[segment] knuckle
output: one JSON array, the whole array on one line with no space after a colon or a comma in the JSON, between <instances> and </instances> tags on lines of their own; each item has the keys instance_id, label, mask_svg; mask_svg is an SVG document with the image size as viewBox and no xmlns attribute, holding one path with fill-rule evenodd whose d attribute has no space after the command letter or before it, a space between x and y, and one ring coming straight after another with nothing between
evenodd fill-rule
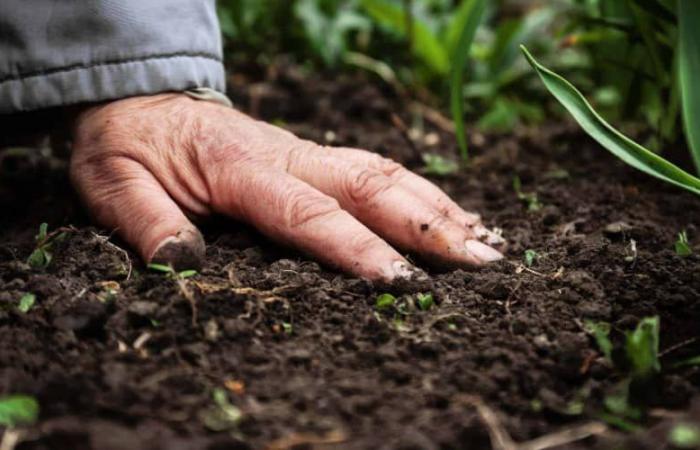
<instances>
[{"instance_id":1,"label":"knuckle","mask_svg":"<svg viewBox=\"0 0 700 450\"><path fill-rule=\"evenodd\" d=\"M394 183L385 176L381 171L370 168L363 168L354 172L348 177L347 182L346 190L351 200L356 203L367 203L377 198L383 193L394 186Z\"/></svg>"},{"instance_id":2,"label":"knuckle","mask_svg":"<svg viewBox=\"0 0 700 450\"><path fill-rule=\"evenodd\" d=\"M380 244L381 246L381 241L374 235L370 233L364 233L353 236L350 240L349 243L349 248L353 255L360 255L371 254L373 249L376 249Z\"/></svg>"},{"instance_id":3,"label":"knuckle","mask_svg":"<svg viewBox=\"0 0 700 450\"><path fill-rule=\"evenodd\" d=\"M339 204L335 199L323 195L309 189L310 190L299 190L290 194L283 207L285 222L288 227L293 229L305 226L315 222L326 220L341 211Z\"/></svg>"}]
</instances>

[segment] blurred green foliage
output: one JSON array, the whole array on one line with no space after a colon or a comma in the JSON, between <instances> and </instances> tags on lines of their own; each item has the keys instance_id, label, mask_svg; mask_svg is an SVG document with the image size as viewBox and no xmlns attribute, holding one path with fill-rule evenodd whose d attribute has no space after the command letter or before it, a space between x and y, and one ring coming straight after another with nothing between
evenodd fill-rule
<instances>
[{"instance_id":1,"label":"blurred green foliage","mask_svg":"<svg viewBox=\"0 0 700 450\"><path fill-rule=\"evenodd\" d=\"M700 64L700 57L683 58L678 49L678 23L677 0L487 0L472 46L461 48L459 41L472 0L219 0L219 12L229 60L235 63L266 65L282 54L310 70L349 71L366 70L392 84L398 84L414 99L444 108L449 105L450 72L456 61L468 52L461 92L466 120L485 131L509 131L521 123L534 124L565 110L553 101L519 52L519 45L525 44L542 64L565 77L582 90L603 117L615 124L641 124L648 132L643 143L656 152L668 144L683 143L681 89L700 91L689 81L682 85L677 72L680 65Z\"/></svg>"}]
</instances>

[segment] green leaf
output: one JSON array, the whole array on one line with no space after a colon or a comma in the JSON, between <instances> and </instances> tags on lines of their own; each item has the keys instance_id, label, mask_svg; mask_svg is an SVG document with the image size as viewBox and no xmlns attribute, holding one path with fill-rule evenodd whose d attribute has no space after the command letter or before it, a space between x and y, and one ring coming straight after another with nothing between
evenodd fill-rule
<instances>
[{"instance_id":1,"label":"green leaf","mask_svg":"<svg viewBox=\"0 0 700 450\"><path fill-rule=\"evenodd\" d=\"M27 293L21 297L19 303L18 308L22 313L26 313L32 308L34 304L36 299L35 295L31 293Z\"/></svg>"},{"instance_id":2,"label":"green leaf","mask_svg":"<svg viewBox=\"0 0 700 450\"><path fill-rule=\"evenodd\" d=\"M615 129L598 114L580 92L564 78L538 63L524 46L520 47L531 65L537 72L548 90L571 114L574 118L589 135L609 151L629 165L641 171L694 193L700 196L700 180L628 138Z\"/></svg>"},{"instance_id":3,"label":"green leaf","mask_svg":"<svg viewBox=\"0 0 700 450\"><path fill-rule=\"evenodd\" d=\"M446 75L449 70L449 59L445 48L426 24L414 17L412 35L414 40L411 51L419 58L437 75ZM361 0L360 4L370 17L378 23L401 36L408 36L406 12L399 6L384 0Z\"/></svg>"},{"instance_id":4,"label":"green leaf","mask_svg":"<svg viewBox=\"0 0 700 450\"><path fill-rule=\"evenodd\" d=\"M30 267L37 269L45 268L49 263L51 259L50 254L46 252L43 248L36 248L30 255L27 260Z\"/></svg>"},{"instance_id":5,"label":"green leaf","mask_svg":"<svg viewBox=\"0 0 700 450\"><path fill-rule=\"evenodd\" d=\"M426 294L422 294L420 292L417 296L418 305L419 307L422 311L426 311L430 309L433 305L434 301L433 297L431 293Z\"/></svg>"},{"instance_id":6,"label":"green leaf","mask_svg":"<svg viewBox=\"0 0 700 450\"><path fill-rule=\"evenodd\" d=\"M213 397L214 405L200 411L199 418L207 428L213 431L223 431L235 428L243 417L242 413L239 408L229 402L227 392L219 387L213 390Z\"/></svg>"},{"instance_id":7,"label":"green leaf","mask_svg":"<svg viewBox=\"0 0 700 450\"><path fill-rule=\"evenodd\" d=\"M178 277L182 279L189 278L194 276L197 275L198 272L195 270L185 270L178 273Z\"/></svg>"},{"instance_id":8,"label":"green leaf","mask_svg":"<svg viewBox=\"0 0 700 450\"><path fill-rule=\"evenodd\" d=\"M585 330L594 337L596 343L608 362L612 363L612 354L613 346L609 336L611 328L609 323L603 322L594 322L587 319L584 324L585 326Z\"/></svg>"},{"instance_id":9,"label":"green leaf","mask_svg":"<svg viewBox=\"0 0 700 450\"><path fill-rule=\"evenodd\" d=\"M385 293L378 296L375 303L375 308L378 310L386 310L391 308L396 304L396 299L392 294Z\"/></svg>"},{"instance_id":10,"label":"green leaf","mask_svg":"<svg viewBox=\"0 0 700 450\"><path fill-rule=\"evenodd\" d=\"M524 259L525 265L530 268L538 257L539 256L537 252L531 249L529 249L524 252Z\"/></svg>"},{"instance_id":11,"label":"green leaf","mask_svg":"<svg viewBox=\"0 0 700 450\"><path fill-rule=\"evenodd\" d=\"M455 16L460 20L453 24L454 29L459 29L457 42L451 55L452 64L450 78L450 103L452 116L455 126L456 135L462 159L465 164L468 160L468 147L464 121L464 101L463 94L464 74L472 43L478 27L483 17L486 6L486 0L465 0L460 11L460 15Z\"/></svg>"},{"instance_id":12,"label":"green leaf","mask_svg":"<svg viewBox=\"0 0 700 450\"><path fill-rule=\"evenodd\" d=\"M24 395L12 395L0 398L0 425L8 427L13 427L19 425L28 425L33 424L37 420L39 412L39 407L38 403L34 398Z\"/></svg>"},{"instance_id":13,"label":"green leaf","mask_svg":"<svg viewBox=\"0 0 700 450\"><path fill-rule=\"evenodd\" d=\"M455 173L458 169L458 165L453 161L447 159L439 155L430 153L422 153L422 159L425 164L424 173L432 175L443 176Z\"/></svg>"},{"instance_id":14,"label":"green leaf","mask_svg":"<svg viewBox=\"0 0 700 450\"><path fill-rule=\"evenodd\" d=\"M171 266L162 264L154 263L149 263L147 266L148 269L164 273L173 274L174 270Z\"/></svg>"},{"instance_id":15,"label":"green leaf","mask_svg":"<svg viewBox=\"0 0 700 450\"><path fill-rule=\"evenodd\" d=\"M700 427L695 424L685 423L681 423L675 424L668 434L668 442L672 444L674 447L682 449L694 449L700 446Z\"/></svg>"},{"instance_id":16,"label":"green leaf","mask_svg":"<svg viewBox=\"0 0 700 450\"><path fill-rule=\"evenodd\" d=\"M39 229L39 233L37 234L35 238L37 242L40 242L46 239L47 235L48 225L47 223L41 223Z\"/></svg>"},{"instance_id":17,"label":"green leaf","mask_svg":"<svg viewBox=\"0 0 700 450\"><path fill-rule=\"evenodd\" d=\"M679 80L681 87L682 108L684 125L686 136L697 172L700 173L700 83L698 79L700 72L700 2L696 0L678 0L679 34Z\"/></svg>"},{"instance_id":18,"label":"green leaf","mask_svg":"<svg viewBox=\"0 0 700 450\"><path fill-rule=\"evenodd\" d=\"M680 256L684 257L692 255L692 248L691 248L688 240L686 231L681 231L678 236L678 240L675 243L675 253Z\"/></svg>"},{"instance_id":19,"label":"green leaf","mask_svg":"<svg viewBox=\"0 0 700 450\"><path fill-rule=\"evenodd\" d=\"M654 373L660 372L661 366L658 355L659 341L659 317L655 316L642 319L634 331L626 334L626 344L625 349L627 357L631 364L633 377L645 377Z\"/></svg>"},{"instance_id":20,"label":"green leaf","mask_svg":"<svg viewBox=\"0 0 700 450\"><path fill-rule=\"evenodd\" d=\"M692 357L679 361L672 366L676 368L679 367L696 366L700 366L700 356L694 356L696 357Z\"/></svg>"}]
</instances>

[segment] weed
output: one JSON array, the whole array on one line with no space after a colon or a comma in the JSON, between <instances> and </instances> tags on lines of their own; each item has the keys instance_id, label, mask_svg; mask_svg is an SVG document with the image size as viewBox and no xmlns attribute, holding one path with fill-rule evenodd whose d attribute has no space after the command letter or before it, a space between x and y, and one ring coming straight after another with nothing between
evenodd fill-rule
<instances>
[{"instance_id":1,"label":"weed","mask_svg":"<svg viewBox=\"0 0 700 450\"><path fill-rule=\"evenodd\" d=\"M669 432L668 437L668 442L676 448L685 449L694 449L700 447L700 427L695 424L685 423L681 422L673 426Z\"/></svg>"},{"instance_id":2,"label":"weed","mask_svg":"<svg viewBox=\"0 0 700 450\"><path fill-rule=\"evenodd\" d=\"M151 270L167 274L171 278L175 280L181 280L192 277L198 274L196 270L187 270L176 272L170 265L166 265L154 263L150 263L147 267Z\"/></svg>"},{"instance_id":3,"label":"weed","mask_svg":"<svg viewBox=\"0 0 700 450\"><path fill-rule=\"evenodd\" d=\"M423 170L426 174L439 176L443 176L455 173L458 169L458 164L439 155L430 153L423 153L422 158L425 165Z\"/></svg>"},{"instance_id":4,"label":"weed","mask_svg":"<svg viewBox=\"0 0 700 450\"><path fill-rule=\"evenodd\" d=\"M520 177L516 175L513 178L513 187L518 199L524 202L527 206L527 210L531 212L537 211L541 209L543 205L539 200L537 194L534 192L526 193L522 191L522 186L521 182Z\"/></svg>"},{"instance_id":5,"label":"weed","mask_svg":"<svg viewBox=\"0 0 700 450\"><path fill-rule=\"evenodd\" d=\"M433 294L429 293L425 294L419 293L417 296L417 304L420 310L425 311L429 310L434 304Z\"/></svg>"},{"instance_id":6,"label":"weed","mask_svg":"<svg viewBox=\"0 0 700 450\"><path fill-rule=\"evenodd\" d=\"M524 261L526 266L531 268L535 261L539 258L539 255L535 250L529 249L524 252Z\"/></svg>"},{"instance_id":7,"label":"weed","mask_svg":"<svg viewBox=\"0 0 700 450\"><path fill-rule=\"evenodd\" d=\"M32 308L35 303L36 299L35 295L31 293L27 293L21 297L19 301L18 308L22 313L26 313Z\"/></svg>"},{"instance_id":8,"label":"weed","mask_svg":"<svg viewBox=\"0 0 700 450\"><path fill-rule=\"evenodd\" d=\"M37 420L39 412L39 406L37 401L32 397L24 395L12 395L0 398L0 425L7 427L14 427L20 425L28 425L33 424Z\"/></svg>"},{"instance_id":9,"label":"weed","mask_svg":"<svg viewBox=\"0 0 700 450\"><path fill-rule=\"evenodd\" d=\"M45 268L49 265L53 258L52 248L55 242L60 242L65 236L64 232L55 233L57 232L48 233L48 223L42 223L39 228L39 232L35 237L36 246L26 261L32 268L39 269Z\"/></svg>"},{"instance_id":10,"label":"weed","mask_svg":"<svg viewBox=\"0 0 700 450\"><path fill-rule=\"evenodd\" d=\"M234 405L230 403L228 396L225 390L220 388L215 388L212 393L213 405L200 411L199 418L205 426L212 431L218 432L228 430L235 428L243 417L242 412Z\"/></svg>"},{"instance_id":11,"label":"weed","mask_svg":"<svg viewBox=\"0 0 700 450\"><path fill-rule=\"evenodd\" d=\"M678 239L675 243L675 253L680 256L684 257L688 256L692 254L692 249L689 243L686 230L679 232Z\"/></svg>"},{"instance_id":12,"label":"weed","mask_svg":"<svg viewBox=\"0 0 700 450\"><path fill-rule=\"evenodd\" d=\"M396 305L397 299L392 295L388 293L384 293L379 295L376 300L375 305L375 309L379 311L385 311L392 308Z\"/></svg>"}]
</instances>

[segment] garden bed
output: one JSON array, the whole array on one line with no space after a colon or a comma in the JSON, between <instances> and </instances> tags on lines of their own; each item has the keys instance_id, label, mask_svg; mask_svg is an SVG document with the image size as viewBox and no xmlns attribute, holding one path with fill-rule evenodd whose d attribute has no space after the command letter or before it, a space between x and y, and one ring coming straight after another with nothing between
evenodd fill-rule
<instances>
[{"instance_id":1,"label":"garden bed","mask_svg":"<svg viewBox=\"0 0 700 450\"><path fill-rule=\"evenodd\" d=\"M434 180L468 210L481 212L487 225L500 227L509 243L506 260L481 269L431 272L431 282L381 289L326 269L288 249L280 248L244 226L219 219L203 226L208 246L205 268L182 283L144 268L135 255L107 242L105 232L91 227L70 189L62 160L28 153L3 159L0 193L0 392L35 395L41 407L40 421L27 429L17 449L177 449L282 448L411 449L490 448L490 434L506 433L517 443L587 424L604 410L603 397L623 376L606 362L584 325L586 320L610 322L617 330L632 330L642 317L660 316L662 365L700 353L700 284L700 257L678 257L673 248L679 231L686 229L691 239L699 233L700 211L697 197L630 170L570 125L552 124L501 136L471 135L473 160L467 170ZM372 149L420 171L420 152L456 155L454 137L426 119L424 133L413 141L392 114L412 125L404 104L374 85L352 79L304 82L292 76L240 89L234 81L232 97L241 108L319 142ZM653 387L648 415L637 433L589 427L596 436L556 448L612 448L613 442L624 441L625 448L664 448L669 427L681 418L700 420L700 368L665 369ZM55 245L53 260L45 270L31 269L26 263L40 222L49 222L49 231L66 226L64 239ZM540 207L533 211L513 189L514 176L519 175L524 193L536 193ZM386 291L398 297L398 307L376 311L375 298ZM36 303L26 314L16 310L17 301L24 293L36 294ZM436 303L425 311L415 306L417 293L432 292ZM523 262L526 249L537 252L529 268Z\"/></svg>"}]
</instances>

